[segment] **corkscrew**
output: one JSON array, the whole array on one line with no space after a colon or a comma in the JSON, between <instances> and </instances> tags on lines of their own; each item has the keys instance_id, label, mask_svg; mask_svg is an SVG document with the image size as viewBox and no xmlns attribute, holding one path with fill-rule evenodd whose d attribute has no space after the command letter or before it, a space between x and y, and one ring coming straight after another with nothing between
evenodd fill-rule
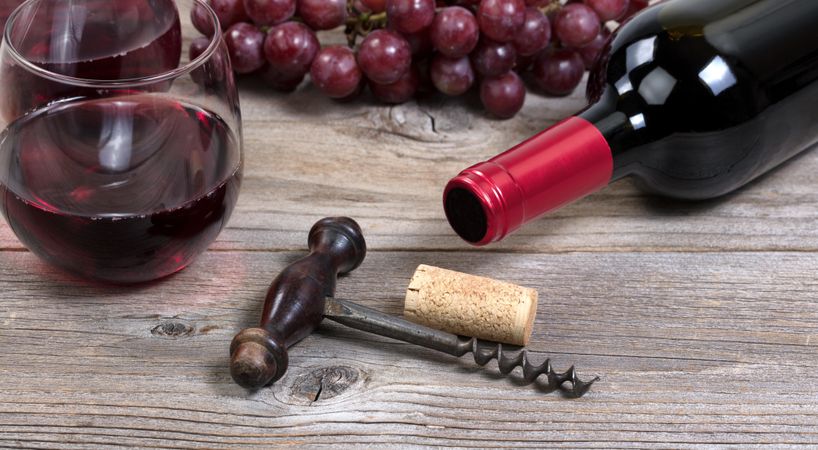
<instances>
[{"instance_id":1,"label":"corkscrew","mask_svg":"<svg viewBox=\"0 0 818 450\"><path fill-rule=\"evenodd\" d=\"M284 375L288 366L288 348L312 333L325 318L352 328L436 350L458 357L471 352L476 363L482 366L496 358L501 374L508 375L515 367L522 367L524 381L531 383L543 374L547 377L547 387L550 392L558 389L570 396L579 397L585 394L597 379L586 381L580 380L573 366L564 373L554 372L548 359L540 365L531 364L525 349L512 356L506 355L501 344L466 338L417 324L344 300L334 298L337 275L351 272L361 264L366 254L365 240L357 223L350 218L326 218L315 224L308 235L310 254L287 267L273 281L267 294L260 327L244 329L234 337L230 349L231 358L230 369L233 379L240 385L249 389L257 389L276 382Z\"/></svg>"}]
</instances>

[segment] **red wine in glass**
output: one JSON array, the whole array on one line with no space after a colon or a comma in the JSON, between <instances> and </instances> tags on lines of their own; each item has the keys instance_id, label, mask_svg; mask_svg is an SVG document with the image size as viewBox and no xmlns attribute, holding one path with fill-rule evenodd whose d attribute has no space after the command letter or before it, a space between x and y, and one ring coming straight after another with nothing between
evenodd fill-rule
<instances>
[{"instance_id":1,"label":"red wine in glass","mask_svg":"<svg viewBox=\"0 0 818 450\"><path fill-rule=\"evenodd\" d=\"M179 66L182 49L182 34L180 16L174 0L75 0L70 2L58 1L42 1L35 7L24 8L15 18L10 31L10 38L14 47L21 56L32 64L53 73L81 79L106 80L125 80L157 75L175 69ZM57 98L94 94L95 89L66 85L44 77L33 77L12 58L5 56L3 62L5 66L0 83L17 87L2 97L2 116L8 123L31 109L47 104ZM166 81L146 88L154 91L165 90L170 86Z\"/></svg>"},{"instance_id":2,"label":"red wine in glass","mask_svg":"<svg viewBox=\"0 0 818 450\"><path fill-rule=\"evenodd\" d=\"M8 126L0 150L0 206L10 226L27 248L46 260L88 278L123 283L151 280L168 275L184 268L214 240L229 218L236 202L241 180L240 142L222 118L204 109L156 94L145 94L57 103L26 116Z\"/></svg>"}]
</instances>

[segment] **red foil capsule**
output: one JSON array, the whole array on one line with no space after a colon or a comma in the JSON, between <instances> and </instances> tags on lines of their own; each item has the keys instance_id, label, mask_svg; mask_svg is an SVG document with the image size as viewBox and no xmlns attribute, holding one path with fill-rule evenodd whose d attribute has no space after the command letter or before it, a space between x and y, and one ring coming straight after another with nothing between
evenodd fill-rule
<instances>
[{"instance_id":1,"label":"red foil capsule","mask_svg":"<svg viewBox=\"0 0 818 450\"><path fill-rule=\"evenodd\" d=\"M578 117L571 117L492 159L466 169L448 183L444 192L444 206L449 223L462 238L474 245L481 246L500 240L526 223L546 213L601 189L609 183L613 170L613 159L609 145L598 129L586 120Z\"/></svg>"}]
</instances>

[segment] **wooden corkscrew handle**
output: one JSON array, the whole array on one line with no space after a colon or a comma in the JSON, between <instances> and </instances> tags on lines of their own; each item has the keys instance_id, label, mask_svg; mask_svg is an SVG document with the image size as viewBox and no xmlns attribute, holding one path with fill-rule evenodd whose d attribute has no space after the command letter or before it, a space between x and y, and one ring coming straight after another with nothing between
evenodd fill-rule
<instances>
[{"instance_id":1,"label":"wooden corkscrew handle","mask_svg":"<svg viewBox=\"0 0 818 450\"><path fill-rule=\"evenodd\" d=\"M365 258L366 246L362 232L358 224L350 218L323 218L312 227L308 241L310 254L285 268L273 281L268 291L259 328L248 328L237 334L230 345L230 369L233 379L240 385L249 389L257 389L275 382L283 376L289 366L287 349L313 332L323 319L326 297L334 296L337 276L350 272L359 266Z\"/></svg>"}]
</instances>

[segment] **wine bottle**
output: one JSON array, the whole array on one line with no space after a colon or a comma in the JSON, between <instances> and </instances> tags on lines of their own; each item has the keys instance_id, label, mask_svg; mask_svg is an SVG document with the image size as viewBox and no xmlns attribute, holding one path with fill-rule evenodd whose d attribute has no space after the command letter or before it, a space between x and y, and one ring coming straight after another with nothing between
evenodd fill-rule
<instances>
[{"instance_id":1,"label":"wine bottle","mask_svg":"<svg viewBox=\"0 0 818 450\"><path fill-rule=\"evenodd\" d=\"M818 0L669 0L644 10L615 32L588 80L588 108L492 159L465 170L447 184L443 204L450 224L463 239L477 246L497 241L537 217L594 192L621 178L632 176L641 187L658 194L692 200L717 197L737 189L818 142Z\"/></svg>"}]
</instances>

